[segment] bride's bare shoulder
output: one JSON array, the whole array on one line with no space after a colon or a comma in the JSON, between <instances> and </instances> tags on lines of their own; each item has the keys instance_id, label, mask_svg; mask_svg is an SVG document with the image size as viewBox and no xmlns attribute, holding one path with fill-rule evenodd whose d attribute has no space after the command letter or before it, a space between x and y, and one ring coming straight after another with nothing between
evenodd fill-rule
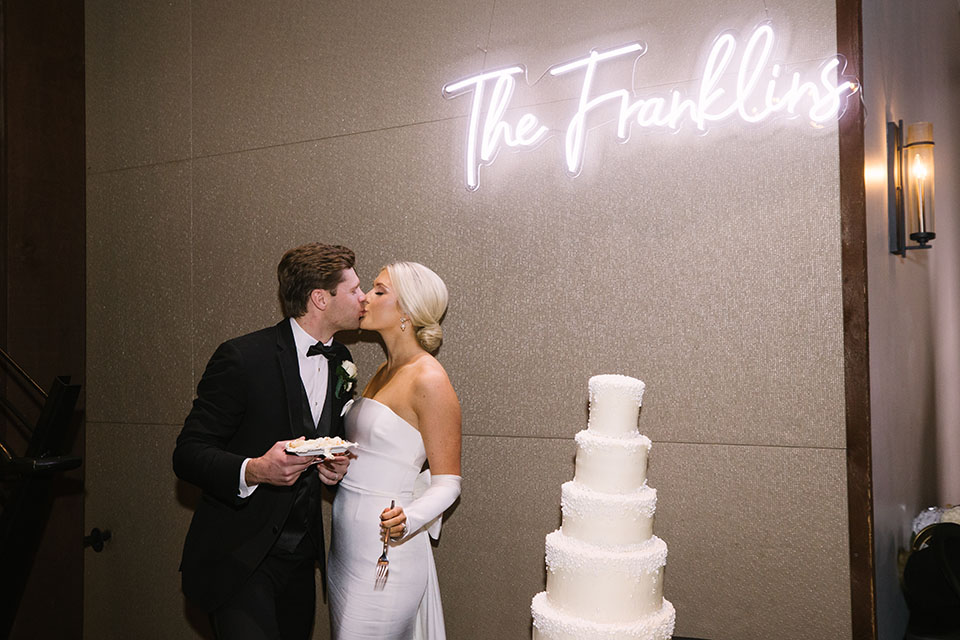
<instances>
[{"instance_id":1,"label":"bride's bare shoulder","mask_svg":"<svg viewBox=\"0 0 960 640\"><path fill-rule=\"evenodd\" d=\"M438 392L453 392L453 388L448 375L444 368L435 357L426 353L418 359L415 364L414 387L418 393L427 393L431 395Z\"/></svg>"},{"instance_id":2,"label":"bride's bare shoulder","mask_svg":"<svg viewBox=\"0 0 960 640\"><path fill-rule=\"evenodd\" d=\"M460 406L458 397L446 372L440 363L433 356L421 358L417 363L417 372L411 388L411 404L418 417L421 433L436 433L450 429L460 429Z\"/></svg>"}]
</instances>

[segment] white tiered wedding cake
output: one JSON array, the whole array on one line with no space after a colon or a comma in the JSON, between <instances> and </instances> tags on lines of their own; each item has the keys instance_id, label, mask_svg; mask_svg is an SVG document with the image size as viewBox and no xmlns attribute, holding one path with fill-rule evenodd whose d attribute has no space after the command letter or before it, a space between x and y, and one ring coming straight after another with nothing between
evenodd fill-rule
<instances>
[{"instance_id":1,"label":"white tiered wedding cake","mask_svg":"<svg viewBox=\"0 0 960 640\"><path fill-rule=\"evenodd\" d=\"M547 589L532 598L533 640L666 640L672 636L675 618L674 606L662 597L662 581L667 552L666 544L651 533L657 492L646 484L647 455L652 443L636 429L645 383L622 375L599 375L589 379L589 416L587 429L576 434L577 449L574 480L561 485L562 528L546 536Z\"/></svg>"}]
</instances>

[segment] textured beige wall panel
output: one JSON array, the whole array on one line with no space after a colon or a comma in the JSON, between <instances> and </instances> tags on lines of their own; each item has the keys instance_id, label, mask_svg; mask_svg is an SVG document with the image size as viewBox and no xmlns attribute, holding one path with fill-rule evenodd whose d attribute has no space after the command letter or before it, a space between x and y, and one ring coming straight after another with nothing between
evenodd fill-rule
<instances>
[{"instance_id":1,"label":"textured beige wall panel","mask_svg":"<svg viewBox=\"0 0 960 640\"><path fill-rule=\"evenodd\" d=\"M654 532L669 544L664 594L677 608L676 635L721 640L767 640L771 638L818 640L851 637L845 453L841 450L776 447L713 446L654 442L648 472L649 483L659 491Z\"/></svg>"},{"instance_id":2,"label":"textured beige wall panel","mask_svg":"<svg viewBox=\"0 0 960 640\"><path fill-rule=\"evenodd\" d=\"M191 291L190 162L181 162L88 176L87 201L87 366L86 413L88 421L177 424L185 415L184 406L192 398Z\"/></svg>"},{"instance_id":3,"label":"textured beige wall panel","mask_svg":"<svg viewBox=\"0 0 960 640\"><path fill-rule=\"evenodd\" d=\"M769 20L775 28L776 44L771 59L786 63L815 63L836 54L835 3L827 0L805 3L787 3L777 7L761 1L725 0L698 0L680 3L669 0L654 0L641 3L620 0L599 5L552 2L499 3L495 8L485 69L521 63L527 67L529 83L537 83L531 91L521 85L512 104L535 104L579 95L583 73L572 73L562 78L542 77L550 66L586 56L592 48L603 50L637 40L645 42L648 48L635 67L628 55L623 63L608 61L600 65L593 95L616 88L646 88L664 90L676 87L694 96L701 76L709 49L718 35L730 31L739 34L739 53L756 24ZM728 70L735 74L735 65Z\"/></svg>"},{"instance_id":4,"label":"textured beige wall panel","mask_svg":"<svg viewBox=\"0 0 960 640\"><path fill-rule=\"evenodd\" d=\"M536 2L498 3L494 12L489 47L485 63L488 69L522 62L528 69L530 82L536 81L553 65L584 57L593 49L604 50L637 40L645 42L649 48L631 74L632 60L627 61L625 78L633 77L633 87L642 87L679 83L698 78L706 51L719 33L731 29L749 31L764 17L763 0L694 0L681 3L664 0L637 2L617 0L600 4L584 3ZM555 92L550 98L578 96L583 73L570 72L570 81L547 77L543 79L541 91ZM599 65L597 94L613 80L612 61ZM631 88L620 81L618 88Z\"/></svg>"},{"instance_id":5,"label":"textured beige wall panel","mask_svg":"<svg viewBox=\"0 0 960 640\"><path fill-rule=\"evenodd\" d=\"M837 33L836 29L837 5L836 0L812 0L808 2L764 2L765 8L762 19L770 20L777 32L780 54L773 58L787 63L820 62L837 54Z\"/></svg>"},{"instance_id":6,"label":"textured beige wall panel","mask_svg":"<svg viewBox=\"0 0 960 640\"><path fill-rule=\"evenodd\" d=\"M179 562L184 538L193 510L199 499L199 492L174 478L171 469L171 456L179 427L133 424L87 423L86 441L89 454L86 467L85 532L94 527L113 532L101 553L86 552L84 586L85 611L84 637L88 639L115 638L161 639L199 637L199 631L207 627L206 615L186 606L180 588Z\"/></svg>"},{"instance_id":7,"label":"textured beige wall panel","mask_svg":"<svg viewBox=\"0 0 960 640\"><path fill-rule=\"evenodd\" d=\"M157 639L210 637L206 614L188 605L182 595L178 568L184 539L200 494L199 490L177 479L171 472L171 457L180 426L163 426L135 424L88 423L87 446L97 452L87 467L86 487L85 532L94 527L113 532L102 553L86 552L84 585L86 606L84 638L130 638ZM318 597L314 639L324 640L330 637L328 608L321 598L322 588L318 571L316 585ZM330 495L323 505L325 531L329 541L330 521Z\"/></svg>"},{"instance_id":8,"label":"textured beige wall panel","mask_svg":"<svg viewBox=\"0 0 960 640\"><path fill-rule=\"evenodd\" d=\"M464 479L462 498L445 522L440 542L435 551L448 638L528 638L531 632L530 601L535 594L545 588L544 537L560 525L560 484L573 478L574 444L572 439L504 438L469 436L464 439L463 471Z\"/></svg>"},{"instance_id":9,"label":"textured beige wall panel","mask_svg":"<svg viewBox=\"0 0 960 640\"><path fill-rule=\"evenodd\" d=\"M201 155L294 142L438 119L466 113L467 105L452 107L440 95L444 82L481 70L492 2L436 0L418 4L415 12L408 3L336 1L281 4L260 2L238 3L223 0L193 3L193 109L195 150Z\"/></svg>"},{"instance_id":10,"label":"textured beige wall panel","mask_svg":"<svg viewBox=\"0 0 960 640\"><path fill-rule=\"evenodd\" d=\"M87 165L92 172L189 158L191 154L191 67L190 2L186 0L139 0L134 3L117 0L93 0L85 3L85 22L86 54L85 58L86 102Z\"/></svg>"}]
</instances>

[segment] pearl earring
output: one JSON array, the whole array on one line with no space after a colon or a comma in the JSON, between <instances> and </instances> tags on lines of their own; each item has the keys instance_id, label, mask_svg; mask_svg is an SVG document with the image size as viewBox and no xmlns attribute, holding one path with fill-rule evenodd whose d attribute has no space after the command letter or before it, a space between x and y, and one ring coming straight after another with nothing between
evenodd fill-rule
<instances>
[{"instance_id":1,"label":"pearl earring","mask_svg":"<svg viewBox=\"0 0 960 640\"><path fill-rule=\"evenodd\" d=\"M401 331L405 331L406 324L407 322L407 318L403 317L402 316L400 323L400 325Z\"/></svg>"}]
</instances>

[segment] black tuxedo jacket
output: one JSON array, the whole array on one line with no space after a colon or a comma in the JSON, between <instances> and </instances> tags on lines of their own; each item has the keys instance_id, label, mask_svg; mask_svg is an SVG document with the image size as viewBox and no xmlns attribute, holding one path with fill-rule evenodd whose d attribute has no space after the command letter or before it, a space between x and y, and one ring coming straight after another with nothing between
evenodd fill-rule
<instances>
[{"instance_id":1,"label":"black tuxedo jacket","mask_svg":"<svg viewBox=\"0 0 960 640\"><path fill-rule=\"evenodd\" d=\"M180 478L201 488L203 492L185 541L181 565L183 590L186 597L207 611L216 610L247 579L273 546L291 509L297 486L283 487L261 484L249 498L237 497L242 460L262 455L278 441L304 435L304 401L298 361L289 318L276 325L223 343L212 356L199 383L195 400L178 438L173 457L174 472ZM318 428L319 435L343 435L343 422L340 413L350 394L335 398L337 361L330 360L325 414ZM317 558L323 571L324 549L320 506L310 529L317 544ZM310 499L320 501L319 489ZM312 466L305 473L318 473ZM350 353L339 345L347 359Z\"/></svg>"}]
</instances>

